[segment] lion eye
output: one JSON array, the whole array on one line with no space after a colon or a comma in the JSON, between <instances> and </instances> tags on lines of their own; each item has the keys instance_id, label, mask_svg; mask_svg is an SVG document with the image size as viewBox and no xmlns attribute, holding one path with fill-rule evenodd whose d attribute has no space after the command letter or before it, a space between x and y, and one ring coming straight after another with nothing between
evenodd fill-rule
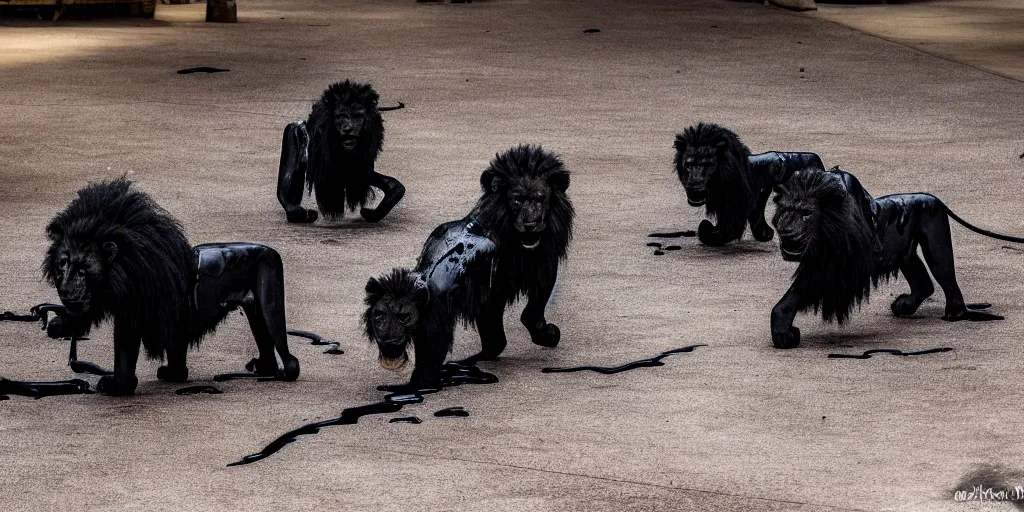
<instances>
[{"instance_id":1,"label":"lion eye","mask_svg":"<svg viewBox=\"0 0 1024 512\"><path fill-rule=\"evenodd\" d=\"M408 314L401 314L397 316L397 317L399 321L405 323L409 321L410 315Z\"/></svg>"},{"instance_id":2,"label":"lion eye","mask_svg":"<svg viewBox=\"0 0 1024 512\"><path fill-rule=\"evenodd\" d=\"M513 197L510 202L513 206L517 207L521 205L523 201L519 198Z\"/></svg>"},{"instance_id":3,"label":"lion eye","mask_svg":"<svg viewBox=\"0 0 1024 512\"><path fill-rule=\"evenodd\" d=\"M81 276L85 276L86 274L86 270L83 268L79 268L77 272L78 275Z\"/></svg>"}]
</instances>

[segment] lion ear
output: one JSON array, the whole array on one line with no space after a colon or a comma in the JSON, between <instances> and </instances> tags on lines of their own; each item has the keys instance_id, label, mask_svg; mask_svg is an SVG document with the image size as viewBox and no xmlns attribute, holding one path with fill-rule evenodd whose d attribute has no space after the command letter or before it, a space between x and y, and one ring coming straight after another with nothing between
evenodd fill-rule
<instances>
[{"instance_id":1,"label":"lion ear","mask_svg":"<svg viewBox=\"0 0 1024 512\"><path fill-rule=\"evenodd\" d=\"M506 184L504 179L496 174L493 170L488 169L483 172L480 179L482 188L484 193L497 193L501 191L505 188Z\"/></svg>"},{"instance_id":2,"label":"lion ear","mask_svg":"<svg viewBox=\"0 0 1024 512\"><path fill-rule=\"evenodd\" d=\"M114 260L118 252L118 246L113 241L107 241L102 244L102 249L108 263Z\"/></svg>"},{"instance_id":3,"label":"lion ear","mask_svg":"<svg viewBox=\"0 0 1024 512\"><path fill-rule=\"evenodd\" d=\"M564 170L560 170L550 174L547 180L550 186L551 186L563 193L569 188L570 182L570 176L568 172Z\"/></svg>"},{"instance_id":4,"label":"lion ear","mask_svg":"<svg viewBox=\"0 0 1024 512\"><path fill-rule=\"evenodd\" d=\"M681 153L686 151L687 145L685 138L677 135L674 142L674 146L677 151Z\"/></svg>"},{"instance_id":5,"label":"lion ear","mask_svg":"<svg viewBox=\"0 0 1024 512\"><path fill-rule=\"evenodd\" d=\"M727 146L727 141L723 139L722 139L715 144L716 151L720 154L724 153Z\"/></svg>"},{"instance_id":6,"label":"lion ear","mask_svg":"<svg viewBox=\"0 0 1024 512\"><path fill-rule=\"evenodd\" d=\"M384 290L380 282L377 278L371 277L368 281L365 287L365 291L367 295L368 300L372 298L378 297L382 295Z\"/></svg>"}]
</instances>

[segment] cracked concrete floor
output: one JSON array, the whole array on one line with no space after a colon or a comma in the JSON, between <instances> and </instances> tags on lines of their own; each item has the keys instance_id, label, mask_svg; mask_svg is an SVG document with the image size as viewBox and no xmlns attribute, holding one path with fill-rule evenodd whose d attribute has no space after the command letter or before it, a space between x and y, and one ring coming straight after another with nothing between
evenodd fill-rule
<instances>
[{"instance_id":1,"label":"cracked concrete floor","mask_svg":"<svg viewBox=\"0 0 1024 512\"><path fill-rule=\"evenodd\" d=\"M980 226L1023 234L1024 85L810 17L748 3L716 1L494 0L462 5L342 0L245 0L236 25L202 24L200 6L161 6L154 21L109 19L44 22L5 19L0 27L0 287L1 309L21 309L56 296L38 276L46 221L87 181L127 174L183 222L193 243L250 239L275 246L285 258L290 324L343 340L346 354L332 357L293 339L304 373L296 383L228 382L219 396L175 396L175 387L155 380L156 363L140 364L139 396L121 400L94 395L0 401L0 503L9 511L82 510L400 510L404 511L975 510L951 502L949 489L977 463L1021 464L1022 252L954 227L959 276L967 300L992 302L1006 322L944 324L940 296L913 319L893 319L887 305L903 281L885 285L844 329L798 316L806 340L798 351L774 351L768 336L768 312L787 287L793 266L780 260L775 245L747 240L723 249L707 249L686 238L683 249L656 258L644 244L649 231L694 228L701 216L687 205L671 171L673 133L701 119L733 127L754 150L808 150L857 174L873 193L930 190ZM548 318L562 326L563 344L554 350L535 348L517 322L520 305L507 314L510 345L501 361L484 365L500 383L449 389L403 411L425 419L422 425L389 424L382 415L301 439L260 464L224 467L287 430L380 398L374 386L408 377L380 370L358 327L365 279L413 260L432 227L466 213L477 197L479 172L494 153L520 142L538 142L561 153L574 175L570 191L579 214L575 242ZM307 114L310 102L329 82L346 77L371 79L387 104L403 100L409 108L386 114L387 140L378 168L407 184L407 199L379 226L348 219L337 226L287 226L273 193L283 125ZM34 325L0 324L0 376L22 380L68 378L65 343L45 339ZM209 384L214 373L237 370L256 352L242 318L234 318L189 356L194 384ZM694 342L709 346L666 359L666 366L613 375L539 373L543 365L620 364ZM828 360L827 354L881 348L920 350L944 346L954 351L922 357ZM106 326L80 348L80 356L109 366L113 356ZM470 410L469 418L433 418L433 411L458 404ZM175 69L201 65L229 68L229 73L177 75ZM456 357L476 349L475 334L462 331L456 340Z\"/></svg>"}]
</instances>

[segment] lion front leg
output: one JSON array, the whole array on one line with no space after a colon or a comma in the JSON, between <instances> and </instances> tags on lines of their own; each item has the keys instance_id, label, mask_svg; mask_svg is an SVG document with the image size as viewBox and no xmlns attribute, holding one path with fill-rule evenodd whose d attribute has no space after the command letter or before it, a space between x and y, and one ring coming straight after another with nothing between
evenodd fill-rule
<instances>
[{"instance_id":1,"label":"lion front leg","mask_svg":"<svg viewBox=\"0 0 1024 512\"><path fill-rule=\"evenodd\" d=\"M135 373L141 342L141 336L135 327L125 322L118 322L115 318L114 341L115 350L114 371L113 376L102 376L97 383L97 390L102 393L113 396L128 396L133 395L138 383Z\"/></svg>"},{"instance_id":2,"label":"lion front leg","mask_svg":"<svg viewBox=\"0 0 1024 512\"><path fill-rule=\"evenodd\" d=\"M521 321L530 333L532 342L538 345L546 347L556 347L560 340L560 331L556 324L547 322L544 315L546 305L550 298L557 278L557 266L549 269L543 269L536 274L537 281L536 286L528 292L528 302L521 316Z\"/></svg>"},{"instance_id":3,"label":"lion front leg","mask_svg":"<svg viewBox=\"0 0 1024 512\"><path fill-rule=\"evenodd\" d=\"M786 293L778 303L773 308L771 314L771 327L772 341L775 348L782 349L796 348L800 341L800 330L792 325L799 308L800 299L793 285Z\"/></svg>"},{"instance_id":4,"label":"lion front leg","mask_svg":"<svg viewBox=\"0 0 1024 512\"><path fill-rule=\"evenodd\" d=\"M741 238L744 228L746 224L746 220L741 217L737 223L735 219L729 219L728 222L724 219L720 219L717 226L713 224L707 219L702 220L698 227L698 238L701 243L707 246L721 246L733 241Z\"/></svg>"},{"instance_id":5,"label":"lion front leg","mask_svg":"<svg viewBox=\"0 0 1024 512\"><path fill-rule=\"evenodd\" d=\"M360 213L364 220L368 222L377 222L383 219L398 203L404 196L405 192L405 188L397 179L376 172L372 172L370 182L371 186L377 187L382 190L384 197L375 209L362 208Z\"/></svg>"},{"instance_id":6,"label":"lion front leg","mask_svg":"<svg viewBox=\"0 0 1024 512\"><path fill-rule=\"evenodd\" d=\"M87 319L79 317L63 316L58 315L51 319L45 320L45 324L44 328L48 337L56 339L79 338L83 338L90 332L91 322Z\"/></svg>"}]
</instances>

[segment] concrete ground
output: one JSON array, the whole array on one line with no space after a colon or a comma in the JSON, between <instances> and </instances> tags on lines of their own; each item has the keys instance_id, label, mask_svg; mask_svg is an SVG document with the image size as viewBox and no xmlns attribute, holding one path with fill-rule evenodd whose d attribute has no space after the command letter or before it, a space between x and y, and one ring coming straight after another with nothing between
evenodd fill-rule
<instances>
[{"instance_id":1,"label":"concrete ground","mask_svg":"<svg viewBox=\"0 0 1024 512\"><path fill-rule=\"evenodd\" d=\"M882 287L844 329L801 315L804 344L785 353L771 348L767 317L795 269L777 255L776 243L742 242L717 250L683 239L683 250L655 257L644 244L652 230L694 228L701 216L687 204L671 170L673 133L701 119L735 128L753 150L809 150L856 173L873 193L928 190L983 227L1024 234L1024 101L1024 84L811 17L754 4L713 0L479 1L465 5L336 0L246 0L235 25L202 24L202 5L158 6L157 20L4 21L0 31L0 234L0 309L21 310L56 296L39 278L45 223L85 182L127 174L183 222L193 242L247 240L273 244L286 259L289 323L343 340L346 354L332 357L293 338L303 374L296 383L227 382L222 395L176 396L176 386L155 381L156 362L140 364L137 397L76 396L0 401L0 504L8 511L86 510L203 511L243 510L575 511L1009 510L1006 504L983 507L952 502L952 487L979 463L1022 469L1021 333L1024 328L1024 251L953 228L960 283L968 300L992 302L1006 322L943 323L941 295L924 306L916 319L893 319L887 303L905 288L902 280ZM432 227L466 213L478 195L478 175L493 154L519 142L536 142L561 153L574 174L570 193L578 211L576 239L548 318L562 326L563 342L556 350L534 347L517 320L520 305L507 315L510 345L500 362L483 364L501 383L449 389L403 411L425 419L422 425L389 424L383 415L300 439L269 459L243 467L224 467L292 428L380 398L375 386L409 377L380 370L359 329L362 289L368 277L413 261ZM377 226L350 219L336 226L288 226L273 194L283 125L308 113L310 103L329 82L347 77L371 79L388 105L403 100L409 108L386 114L387 140L378 168L403 180L410 192L393 214ZM66 343L47 339L32 324L0 324L0 376L21 380L67 378ZM189 357L194 384L208 384L215 373L238 370L256 351L243 319L236 316ZM623 363L696 342L709 346L666 359L666 366L613 375L540 373L542 366ZM926 356L836 360L826 354L882 348L921 350L949 346L954 351ZM80 357L110 366L113 356L106 326L80 348ZM201 65L229 68L230 73L177 75L175 69ZM469 418L434 418L433 411L458 404L470 410ZM477 349L475 332L457 336L456 357Z\"/></svg>"},{"instance_id":2,"label":"concrete ground","mask_svg":"<svg viewBox=\"0 0 1024 512\"><path fill-rule=\"evenodd\" d=\"M915 48L930 54L950 59L1004 76L1024 81L1024 3L1016 0L916 0L897 4L850 5L818 3L818 10L808 15L838 23Z\"/></svg>"}]
</instances>

